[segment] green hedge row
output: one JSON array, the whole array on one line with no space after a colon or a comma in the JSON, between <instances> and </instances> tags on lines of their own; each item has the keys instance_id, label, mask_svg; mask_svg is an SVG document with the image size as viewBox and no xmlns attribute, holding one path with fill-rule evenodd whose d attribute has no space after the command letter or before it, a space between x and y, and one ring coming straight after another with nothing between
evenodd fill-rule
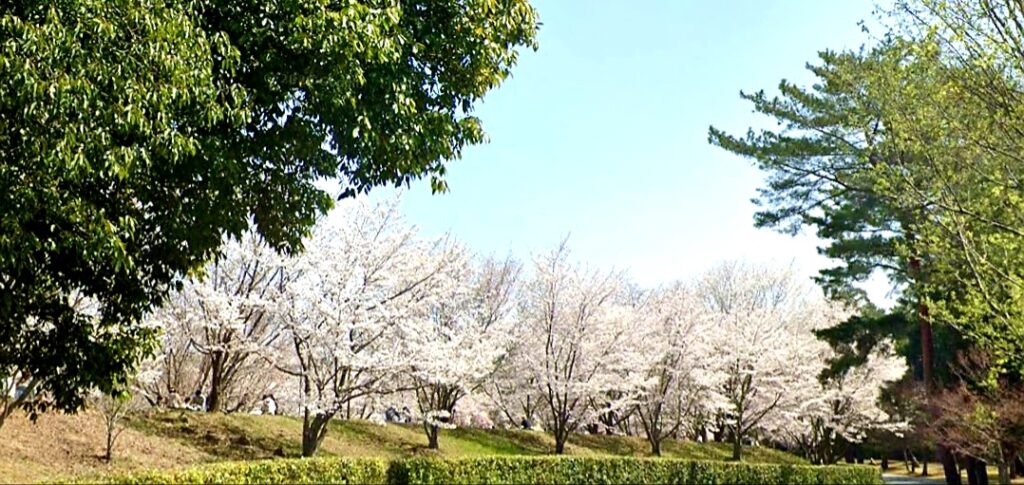
<instances>
[{"instance_id":1,"label":"green hedge row","mask_svg":"<svg viewBox=\"0 0 1024 485\"><path fill-rule=\"evenodd\" d=\"M573 457L502 457L450 459L418 458L397 460L324 458L222 463L177 471L158 471L108 477L105 483L152 483L173 484L196 483L286 483L411 484L473 484L482 483L505 484L540 483L561 484L609 484L632 483L675 484L882 484L880 472L874 467L849 465L830 466L780 465L651 458L608 457L593 458Z\"/></svg>"},{"instance_id":2,"label":"green hedge row","mask_svg":"<svg viewBox=\"0 0 1024 485\"><path fill-rule=\"evenodd\" d=\"M348 459L315 458L311 459L285 459L218 463L177 470L151 471L106 476L98 480L86 478L75 482L82 483L135 484L140 483L163 484L254 484L277 483L313 484L326 483L351 484L388 484L389 471L392 465L389 461L378 459Z\"/></svg>"},{"instance_id":3,"label":"green hedge row","mask_svg":"<svg viewBox=\"0 0 1024 485\"><path fill-rule=\"evenodd\" d=\"M596 458L568 457L495 457L488 458L443 460L431 459L411 459L393 462L389 475L392 484L469 484L482 483L505 484L538 483L567 484L611 484L634 483L671 484L866 484L882 483L878 468L861 466L810 466L701 461L655 458L608 457Z\"/></svg>"}]
</instances>

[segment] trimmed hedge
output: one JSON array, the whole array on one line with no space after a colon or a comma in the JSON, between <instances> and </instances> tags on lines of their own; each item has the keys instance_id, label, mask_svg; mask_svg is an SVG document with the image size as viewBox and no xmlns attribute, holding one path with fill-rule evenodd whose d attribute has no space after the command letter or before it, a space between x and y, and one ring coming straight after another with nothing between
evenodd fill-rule
<instances>
[{"instance_id":1,"label":"trimmed hedge","mask_svg":"<svg viewBox=\"0 0 1024 485\"><path fill-rule=\"evenodd\" d=\"M418 458L393 462L389 474L391 484L511 484L534 483L567 484L612 484L635 483L670 484L767 484L872 484L883 483L878 468L866 466L817 466L760 464L702 461L658 458L604 457L597 458L569 457L494 457L443 460Z\"/></svg>"},{"instance_id":2,"label":"trimmed hedge","mask_svg":"<svg viewBox=\"0 0 1024 485\"><path fill-rule=\"evenodd\" d=\"M604 457L517 457L500 457L448 459L422 458L392 460L366 459L338 459L324 458L222 463L175 471L155 471L107 477L105 483L159 483L164 484L209 483L326 483L399 485L412 484L512 484L535 483L566 484L610 484L631 483L716 485L721 484L882 484L880 472L876 467L850 465L828 466L787 465L700 461L658 458Z\"/></svg>"},{"instance_id":3,"label":"trimmed hedge","mask_svg":"<svg viewBox=\"0 0 1024 485\"><path fill-rule=\"evenodd\" d=\"M150 471L121 475L114 475L101 478L99 483L124 484L148 483L157 484L254 484L277 483L314 484L324 483L388 485L389 461L380 459L346 459L314 458L312 459L287 459L218 463L179 470L161 471ZM80 483L96 483L98 480L85 478Z\"/></svg>"}]
</instances>

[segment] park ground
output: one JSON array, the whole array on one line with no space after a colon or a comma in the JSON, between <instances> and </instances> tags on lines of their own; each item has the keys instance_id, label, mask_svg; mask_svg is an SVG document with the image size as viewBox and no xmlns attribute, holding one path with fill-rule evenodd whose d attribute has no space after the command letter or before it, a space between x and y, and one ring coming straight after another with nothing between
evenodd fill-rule
<instances>
[{"instance_id":1,"label":"park ground","mask_svg":"<svg viewBox=\"0 0 1024 485\"><path fill-rule=\"evenodd\" d=\"M915 484L924 485L936 485L945 483L941 464L934 462L929 462L928 467L929 473L926 477L921 475L921 468L919 464L914 473L908 471L902 462L896 461L892 461L888 470L883 473L886 483L905 485L911 485ZM997 483L998 471L996 467L990 466L988 469L989 483L993 484ZM1024 477L1017 477L1011 480L1011 483L1015 485L1024 485ZM961 475L963 483L967 484L967 477L966 472L962 472Z\"/></svg>"},{"instance_id":2,"label":"park ground","mask_svg":"<svg viewBox=\"0 0 1024 485\"><path fill-rule=\"evenodd\" d=\"M147 469L162 469L221 461L266 459L281 455L293 457L300 453L301 420L292 417L212 414L175 411L157 413L133 418L118 441L113 462L107 465L101 458L106 435L101 417L88 411L75 415L43 414L34 425L23 415L11 416L0 431L0 483L24 483ZM427 440L419 426L390 424L385 426L363 421L335 421L318 454L324 456L364 457L534 455L550 454L555 447L551 435L533 431L464 429L442 430L440 451L427 450ZM637 437L574 435L566 453L579 456L611 455L624 456L645 456L649 455L647 442ZM731 451L729 445L717 443L665 442L663 452L666 457L712 460L728 460ZM801 458L777 450L755 447L745 450L745 460L753 462L804 464Z\"/></svg>"}]
</instances>

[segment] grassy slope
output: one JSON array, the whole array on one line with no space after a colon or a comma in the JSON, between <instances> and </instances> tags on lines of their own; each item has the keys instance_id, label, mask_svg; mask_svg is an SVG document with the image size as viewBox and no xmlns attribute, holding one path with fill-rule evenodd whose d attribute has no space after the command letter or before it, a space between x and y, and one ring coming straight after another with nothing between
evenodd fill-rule
<instances>
[{"instance_id":1,"label":"grassy slope","mask_svg":"<svg viewBox=\"0 0 1024 485\"><path fill-rule=\"evenodd\" d=\"M439 451L427 450L427 439L418 425L392 425L382 426L363 421L334 421L319 453L325 456L350 456L395 457L436 454L443 456L537 455L553 453L554 441L549 434L515 430L486 430L463 428L442 431ZM301 420L292 417L206 414L196 413L167 413L133 422L131 427L150 434L173 439L225 459L270 458L279 447L289 456L297 456L300 451ZM576 455L618 455L647 456L649 449L645 440L635 437L575 435L569 441L568 453ZM716 443L702 444L683 442L665 442L663 454L669 457L720 460L728 459L732 451L729 445ZM805 463L799 458L779 451L763 448L749 448L746 455L750 461L780 463Z\"/></svg>"},{"instance_id":2,"label":"grassy slope","mask_svg":"<svg viewBox=\"0 0 1024 485\"><path fill-rule=\"evenodd\" d=\"M0 431L0 483L24 483L62 476L71 476L99 472L173 467L182 464L212 461L217 458L184 443L153 436L131 429L126 429L117 441L116 460L110 465L101 460L106 437L100 416L89 411L75 415L43 414L34 425L23 415L17 413L9 417Z\"/></svg>"},{"instance_id":3,"label":"grassy slope","mask_svg":"<svg viewBox=\"0 0 1024 485\"><path fill-rule=\"evenodd\" d=\"M168 412L134 419L118 444L115 462L109 466L97 458L102 451L103 433L99 416L88 414L73 416L45 416L35 425L25 422L8 423L0 432L0 482L21 482L50 479L57 477L148 468L162 468L216 461L272 458L279 448L288 456L298 456L300 449L301 420L289 417L209 414L184 412ZM439 451L430 451L421 427L401 425L382 426L360 421L333 423L320 451L323 456L373 457L440 456L536 455L552 453L554 441L548 434L523 431L460 429L442 431ZM567 452L576 455L648 455L648 446L642 438L628 437L577 435L571 439ZM667 457L724 460L731 454L728 445L665 442L663 452ZM747 461L781 463L804 463L800 458L782 452L763 448L750 448L745 451Z\"/></svg>"}]
</instances>

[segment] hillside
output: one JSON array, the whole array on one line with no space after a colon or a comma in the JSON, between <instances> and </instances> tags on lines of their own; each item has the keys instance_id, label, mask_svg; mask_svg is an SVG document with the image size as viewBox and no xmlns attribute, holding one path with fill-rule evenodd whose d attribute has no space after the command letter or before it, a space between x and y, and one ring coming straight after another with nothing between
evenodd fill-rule
<instances>
[{"instance_id":1,"label":"hillside","mask_svg":"<svg viewBox=\"0 0 1024 485\"><path fill-rule=\"evenodd\" d=\"M35 425L20 415L12 417L0 432L0 481L22 483L68 476L149 468L166 468L213 461L272 458L279 449L287 456L298 456L301 420L291 417L211 414L184 412L167 412L134 419L119 440L113 465L101 461L104 433L99 415L86 412L78 415L43 415ZM459 429L442 432L440 452L434 452L426 448L426 439L419 427L412 425L379 425L361 421L334 422L320 452L324 456L358 456L397 457L437 453L442 456L535 455L550 453L554 447L554 440L547 434L523 431ZM648 447L643 439L631 437L577 435L570 440L568 452L575 455L646 455ZM730 451L728 445L672 442L664 445L664 456L713 460L727 460ZM745 452L748 461L780 463L803 463L800 458L778 451L762 448L752 448Z\"/></svg>"}]
</instances>

